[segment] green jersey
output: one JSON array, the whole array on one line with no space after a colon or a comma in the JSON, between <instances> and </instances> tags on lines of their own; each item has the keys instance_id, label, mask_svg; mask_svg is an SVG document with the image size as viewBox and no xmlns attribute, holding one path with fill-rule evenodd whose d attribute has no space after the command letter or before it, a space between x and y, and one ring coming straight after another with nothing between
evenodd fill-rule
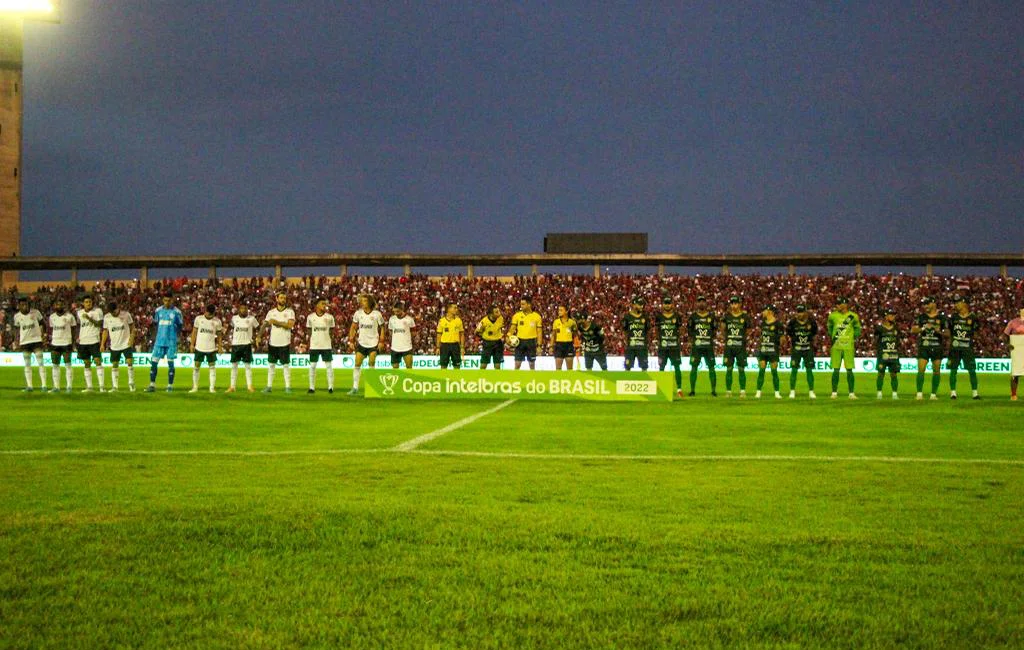
<instances>
[{"instance_id":1,"label":"green jersey","mask_svg":"<svg viewBox=\"0 0 1024 650\"><path fill-rule=\"evenodd\" d=\"M748 313L744 311L737 315L734 315L727 310L722 319L725 326L725 345L728 347L733 347L746 348L746 343L747 332L751 325L751 319Z\"/></svg>"},{"instance_id":2,"label":"green jersey","mask_svg":"<svg viewBox=\"0 0 1024 650\"><path fill-rule=\"evenodd\" d=\"M887 327L883 324L879 324L876 328L875 332L877 359L885 361L899 360L900 348L900 333L898 328L894 325L891 327Z\"/></svg>"},{"instance_id":3,"label":"green jersey","mask_svg":"<svg viewBox=\"0 0 1024 650\"><path fill-rule=\"evenodd\" d=\"M918 335L918 344L920 348L933 348L942 346L942 332L948 329L948 322L944 315L937 313L933 316L923 313L918 316L916 325L921 329Z\"/></svg>"},{"instance_id":4,"label":"green jersey","mask_svg":"<svg viewBox=\"0 0 1024 650\"><path fill-rule=\"evenodd\" d=\"M682 320L681 316L675 313L666 315L663 311L655 317L658 348L664 350L677 349L680 345L680 332L682 328Z\"/></svg>"},{"instance_id":5,"label":"green jersey","mask_svg":"<svg viewBox=\"0 0 1024 650\"><path fill-rule=\"evenodd\" d=\"M695 313L690 315L687 328L692 347L709 347L713 345L717 323L716 317L713 313L709 312L703 315Z\"/></svg>"},{"instance_id":6,"label":"green jersey","mask_svg":"<svg viewBox=\"0 0 1024 650\"><path fill-rule=\"evenodd\" d=\"M779 353L781 336L783 335L783 327L780 321L777 320L770 323L766 322L762 322L760 336L759 352L763 354L775 354Z\"/></svg>"},{"instance_id":7,"label":"green jersey","mask_svg":"<svg viewBox=\"0 0 1024 650\"><path fill-rule=\"evenodd\" d=\"M842 313L838 311L834 311L829 314L827 326L833 348L853 350L855 340L860 336L862 329L859 317L855 312L849 311Z\"/></svg>"},{"instance_id":8,"label":"green jersey","mask_svg":"<svg viewBox=\"0 0 1024 650\"><path fill-rule=\"evenodd\" d=\"M623 326L626 336L626 344L628 348L647 348L649 321L645 314L635 315L630 312L625 315L623 322Z\"/></svg>"},{"instance_id":9,"label":"green jersey","mask_svg":"<svg viewBox=\"0 0 1024 650\"><path fill-rule=\"evenodd\" d=\"M792 348L793 352L808 352L813 350L814 346L814 340L818 332L818 326L816 321L809 317L803 324L795 317L789 321L787 328L787 333L792 342Z\"/></svg>"},{"instance_id":10,"label":"green jersey","mask_svg":"<svg viewBox=\"0 0 1024 650\"><path fill-rule=\"evenodd\" d=\"M975 333L980 329L980 323L975 315L972 311L965 316L955 313L949 318L949 325L951 333L951 340L950 349L967 350L973 351L973 341Z\"/></svg>"}]
</instances>

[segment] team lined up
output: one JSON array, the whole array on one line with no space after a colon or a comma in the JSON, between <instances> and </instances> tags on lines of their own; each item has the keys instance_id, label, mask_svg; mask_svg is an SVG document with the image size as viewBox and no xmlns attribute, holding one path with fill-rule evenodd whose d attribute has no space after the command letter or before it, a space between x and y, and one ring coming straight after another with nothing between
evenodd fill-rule
<instances>
[{"instance_id":1,"label":"team lined up","mask_svg":"<svg viewBox=\"0 0 1024 650\"><path fill-rule=\"evenodd\" d=\"M653 318L646 310L643 297L635 297L621 323L626 334L625 369L647 369L652 333L661 370L674 369L677 392L682 397L681 359L684 330L690 343L689 395L694 396L701 363L708 369L712 397L717 395L714 347L717 337L723 336L726 394L732 396L734 367L738 372L739 396L745 397L748 336L754 321L735 295L721 317L712 311L702 295L686 321L666 296ZM111 390L119 390L119 369L122 359L128 367L128 390L135 390L132 349L137 334L131 315L111 302L106 313L87 296L74 315L58 300L47 320L24 299L19 300L15 323L25 360L26 390L32 390L32 359L37 360L42 390L48 390L43 355L49 336L53 393L60 390L60 364L65 366L65 391L73 390L72 350L84 363L85 392L93 390L93 370L100 393L105 390L102 350L111 351ZM968 371L974 399L978 399L973 337L981 325L964 298L957 297L955 313L948 317L938 312L934 299L926 299L911 331L918 339L917 399L922 399L927 365L932 364L931 399L937 399L941 363L949 344L950 396L956 400L957 374L961 365ZM290 357L296 314L287 304L287 295L281 291L262 323L241 303L230 319L231 372L228 393L236 390L239 364L244 367L247 389L253 393L252 354L267 331L269 379L263 392L272 392L278 364L282 367L285 392L291 391ZM813 369L819 326L803 304L797 306L795 315L784 325L771 304L761 309L760 332L756 347L758 369L756 398L761 396L767 374L770 370L775 398L781 398L778 368L783 343L791 343L790 398L795 397L800 367L805 369L809 397L815 398ZM358 392L363 361L374 367L378 352L390 351L392 367L412 367L414 319L399 302L386 322L372 296L362 295L346 337L355 357L353 394ZM474 329L481 342L481 367L502 368L506 344L513 350L516 370L525 362L533 369L542 343L543 321L526 296L507 327L499 308L494 305ZM572 369L577 354L582 351L584 368L608 370L602 323L585 311L572 317L563 305L550 328L550 347L557 369ZM832 367L832 397L837 398L841 369L846 369L849 398L855 399L854 344L862 334L861 321L843 296L825 321ZM216 354L224 352L225 325L211 305L194 321L188 347L195 355L192 393L199 390L202 364L209 367L209 391L216 391ZM314 392L317 364L324 362L329 393L334 389L333 355L338 324L322 298L304 321L309 332L309 393ZM155 391L159 361L168 360L168 391L173 387L178 342L185 320L168 292L155 315L156 338L152 349L149 392ZM899 364L905 333L898 327L892 309L874 329L878 374L876 383L877 395L882 398L885 374L889 373L893 399L897 399ZM466 345L465 329L457 305L449 305L436 328L441 368L460 368ZM1024 334L1024 309L1020 318L1010 322L1004 334ZM1015 400L1017 384L1013 377L1012 393Z\"/></svg>"}]
</instances>

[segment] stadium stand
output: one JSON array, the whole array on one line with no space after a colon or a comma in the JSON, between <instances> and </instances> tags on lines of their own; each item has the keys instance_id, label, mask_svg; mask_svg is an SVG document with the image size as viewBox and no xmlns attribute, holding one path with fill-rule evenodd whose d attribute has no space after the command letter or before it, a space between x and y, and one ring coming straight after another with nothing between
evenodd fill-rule
<instances>
[{"instance_id":1,"label":"stadium stand","mask_svg":"<svg viewBox=\"0 0 1024 650\"><path fill-rule=\"evenodd\" d=\"M847 295L867 328L880 320L882 309L891 305L897 312L899 325L908 333L904 354L912 355L915 341L908 331L924 296L934 296L942 312L952 313L954 295L964 295L985 324L977 339L979 356L1004 356L1001 330L1024 302L1024 280L991 276L919 276L901 275L832 276L748 275L609 275L599 278L581 275L529 275L495 278L456 276L362 276L293 278L284 285L292 306L301 317L310 312L317 296L327 297L345 335L359 293L375 295L385 316L390 315L390 304L404 300L418 324L415 342L417 353L431 353L434 345L434 328L445 304L456 302L470 331L491 304L499 305L507 320L518 308L520 296L531 295L547 325L555 316L558 305L566 305L572 313L585 309L597 315L607 330L609 353L621 353L624 342L619 321L633 296L643 296L652 314L664 293L673 297L683 315L692 311L697 295L705 295L717 313L724 311L730 294L741 295L745 308L757 316L766 304L775 304L783 321L794 313L796 305L803 302L822 325L839 295ZM185 337L189 334L194 317L210 302L225 322L236 304L245 302L261 321L273 303L274 281L270 278L194 280L176 278L142 289L138 284L103 281L76 290L66 285L39 286L31 295L33 305L47 315L51 304L58 296L76 308L87 291L101 307L112 300L131 312L143 334L136 343L139 350L149 350L151 317L165 288L173 289L186 320ZM0 314L4 350L12 347L11 321L18 289L11 286L3 296ZM304 317L296 326L295 351L305 352ZM866 334L858 343L858 354L874 355L872 336ZM819 353L827 348L824 337L818 343ZM473 336L472 348L479 343Z\"/></svg>"}]
</instances>

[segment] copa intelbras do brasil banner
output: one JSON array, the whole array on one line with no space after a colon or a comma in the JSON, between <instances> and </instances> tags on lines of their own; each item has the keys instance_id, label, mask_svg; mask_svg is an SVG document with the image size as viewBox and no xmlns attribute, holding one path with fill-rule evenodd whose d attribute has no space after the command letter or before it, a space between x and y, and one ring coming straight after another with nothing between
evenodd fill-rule
<instances>
[{"instance_id":1,"label":"copa intelbras do brasil banner","mask_svg":"<svg viewBox=\"0 0 1024 650\"><path fill-rule=\"evenodd\" d=\"M978 358L976 371L987 374L1009 374L1011 370L1011 360L1007 358ZM418 370L439 369L439 357L435 355L414 355L412 368ZM0 354L0 367L22 367L24 363L22 352L5 352ZM876 359L872 357L857 357L854 370L858 372L877 372ZM335 354L333 364L336 369L352 369L354 365L354 354ZM177 367L189 368L193 366L194 354L182 353L175 356ZM607 365L610 371L624 371L624 358L620 356L608 356ZM481 365L478 355L469 355L463 359L462 369L479 370ZM555 370L554 357L537 357L536 370ZM291 366L304 368L309 366L308 354L291 354ZM917 372L917 360L913 358L900 358L901 370L905 372ZM816 357L815 370L821 372L831 371L831 365L828 357ZM385 369L391 367L390 354L380 353L376 360L376 368ZM134 360L135 365L147 365L151 362L149 352L136 352ZM253 367L264 367L268 366L266 354L254 354ZM217 361L217 367L230 367L230 354L220 354ZM781 357L779 366L781 370L790 370L789 357ZM503 368L508 369L515 367L512 356L506 356ZM656 371L659 367L657 357L650 357L649 368ZM690 358L682 357L682 371L690 370ZM749 357L747 368L757 368L757 358ZM716 361L716 370L724 370L725 367L720 356ZM82 361L73 353L73 365L82 366ZM109 365L109 352L102 355L104 365ZM51 356L46 352L44 363L49 366ZM947 363L944 359L941 367L944 372L948 369ZM576 369L583 369L578 361Z\"/></svg>"},{"instance_id":2,"label":"copa intelbras do brasil banner","mask_svg":"<svg viewBox=\"0 0 1024 650\"><path fill-rule=\"evenodd\" d=\"M506 399L671 402L675 390L673 377L669 373L557 371L514 372L491 370L482 370L471 373L451 370L389 370L372 369L363 374L364 393L367 398L395 399Z\"/></svg>"}]
</instances>

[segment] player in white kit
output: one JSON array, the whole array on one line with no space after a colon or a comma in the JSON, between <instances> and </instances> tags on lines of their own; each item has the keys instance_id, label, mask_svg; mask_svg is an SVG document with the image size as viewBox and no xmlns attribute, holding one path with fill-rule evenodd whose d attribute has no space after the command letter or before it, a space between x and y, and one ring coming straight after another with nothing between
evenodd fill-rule
<instances>
[{"instance_id":1,"label":"player in white kit","mask_svg":"<svg viewBox=\"0 0 1024 650\"><path fill-rule=\"evenodd\" d=\"M63 301L58 299L53 305L54 310L49 317L52 382L51 392L60 392L60 366L63 361L65 369L66 391L71 393L73 380L72 360L73 342L77 321L74 315L67 310Z\"/></svg>"},{"instance_id":2,"label":"player in white kit","mask_svg":"<svg viewBox=\"0 0 1024 650\"><path fill-rule=\"evenodd\" d=\"M264 326L270 328L270 332L268 348L268 385L262 392L271 393L274 380L276 366L281 363L284 377L285 393L290 393L290 348L292 337L292 330L296 321L294 310L287 306L287 294L283 291L279 291L276 296L276 306L271 309L264 320Z\"/></svg>"},{"instance_id":3,"label":"player in white kit","mask_svg":"<svg viewBox=\"0 0 1024 650\"><path fill-rule=\"evenodd\" d=\"M259 347L260 341L259 335L260 327L259 320L249 313L247 305L239 304L237 308L238 313L233 316L231 322L232 327L231 356L231 377L230 386L227 392L231 393L235 392L239 362L244 364L248 392L254 392L252 367L253 357L253 346Z\"/></svg>"},{"instance_id":4,"label":"player in white kit","mask_svg":"<svg viewBox=\"0 0 1024 650\"><path fill-rule=\"evenodd\" d=\"M374 368L379 345L380 347L385 322L380 312L375 309L376 301L372 296L363 294L359 296L359 309L354 313L349 333L349 341L355 353L355 361L353 373L353 387L350 392L351 396L358 394L359 385L363 360L369 358L369 367Z\"/></svg>"},{"instance_id":5,"label":"player in white kit","mask_svg":"<svg viewBox=\"0 0 1024 650\"><path fill-rule=\"evenodd\" d=\"M24 392L33 392L31 365L34 356L39 368L39 374L41 386L45 394L47 388L44 364L45 333L43 325L44 320L42 314L37 310L29 307L28 298L19 298L17 302L18 310L14 316L14 327L18 330L19 336L17 347L22 351L24 360L24 373L26 384Z\"/></svg>"},{"instance_id":6,"label":"player in white kit","mask_svg":"<svg viewBox=\"0 0 1024 650\"><path fill-rule=\"evenodd\" d=\"M222 349L221 337L223 330L223 323L215 314L215 307L212 303L206 306L205 313L195 318L190 339L190 347L194 355L193 386L190 393L198 393L202 363L207 363L209 370L209 389L211 393L215 392L217 355Z\"/></svg>"},{"instance_id":7,"label":"player in white kit","mask_svg":"<svg viewBox=\"0 0 1024 650\"><path fill-rule=\"evenodd\" d=\"M92 364L96 364L95 371L99 393L104 392L104 373L100 348L100 342L103 325L104 314L102 309L94 306L92 297L86 295L82 302L82 307L76 314L79 325L78 338L78 358L85 364L84 372L86 388L81 392L91 392L93 387L93 379L90 371Z\"/></svg>"},{"instance_id":8,"label":"player in white kit","mask_svg":"<svg viewBox=\"0 0 1024 650\"><path fill-rule=\"evenodd\" d=\"M121 359L124 358L127 367L128 385L130 393L135 391L135 381L133 363L133 349L135 334L134 320L128 311L120 309L116 302L110 302L108 306L109 312L104 316L101 343L101 352L109 346L112 369L111 374L111 392L119 391L119 371Z\"/></svg>"},{"instance_id":9,"label":"player in white kit","mask_svg":"<svg viewBox=\"0 0 1024 650\"><path fill-rule=\"evenodd\" d=\"M413 353L412 331L415 327L415 320L408 314L404 303L399 302L394 305L394 314L388 319L388 328L390 339L391 367L398 370L403 361L407 369L412 369Z\"/></svg>"},{"instance_id":10,"label":"player in white kit","mask_svg":"<svg viewBox=\"0 0 1024 650\"><path fill-rule=\"evenodd\" d=\"M333 394L334 387L333 354L334 343L333 338L333 333L336 328L336 321L333 315L327 312L327 300L321 297L316 303L315 312L308 315L306 319L306 326L310 334L309 351L309 386L308 393L315 393L316 369L320 358L324 361L327 374L328 392Z\"/></svg>"}]
</instances>

